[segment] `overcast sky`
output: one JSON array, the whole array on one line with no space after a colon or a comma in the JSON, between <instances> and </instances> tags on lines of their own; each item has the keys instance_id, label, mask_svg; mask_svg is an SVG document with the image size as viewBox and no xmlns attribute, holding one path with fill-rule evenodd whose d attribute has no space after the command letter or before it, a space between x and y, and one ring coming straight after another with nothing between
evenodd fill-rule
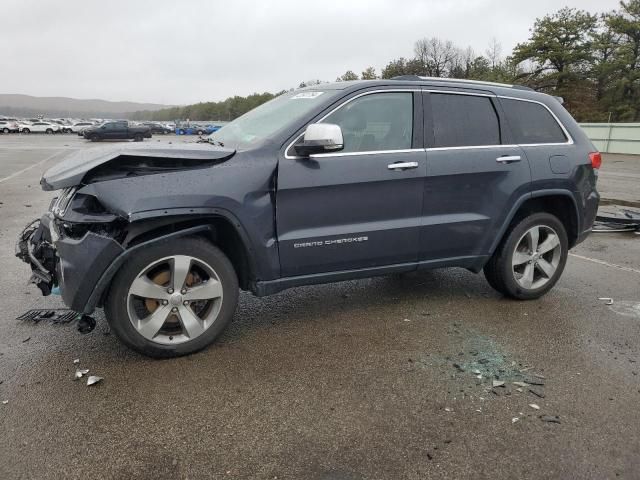
<instances>
[{"instance_id":1,"label":"overcast sky","mask_svg":"<svg viewBox=\"0 0 640 480\"><path fill-rule=\"evenodd\" d=\"M0 93L20 93L38 96L61 96L178 104L224 99L229 96L291 88L308 79L333 80L349 68L359 73L371 64L379 72L392 58L412 56L415 39L434 36L452 40L461 47L470 45L479 53L484 52L491 37L497 37L507 54L518 42L526 40L535 19L566 5L599 12L617 8L618 0L535 0L531 1L495 0L260 0L152 0L60 0L0 0Z\"/></svg>"}]
</instances>

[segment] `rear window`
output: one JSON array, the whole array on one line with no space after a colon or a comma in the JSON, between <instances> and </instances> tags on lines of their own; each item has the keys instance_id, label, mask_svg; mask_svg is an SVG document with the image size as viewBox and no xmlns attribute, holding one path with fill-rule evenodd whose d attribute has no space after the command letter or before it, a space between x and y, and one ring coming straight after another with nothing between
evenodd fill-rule
<instances>
[{"instance_id":1,"label":"rear window","mask_svg":"<svg viewBox=\"0 0 640 480\"><path fill-rule=\"evenodd\" d=\"M500 145L500 129L498 117L490 98L482 96L432 93L430 98L433 115L434 141L434 147L450 147Z\"/></svg>"},{"instance_id":2,"label":"rear window","mask_svg":"<svg viewBox=\"0 0 640 480\"><path fill-rule=\"evenodd\" d=\"M530 144L563 143L567 142L567 138L559 124L552 115L547 108L540 104L526 101L506 99L500 99L515 142L518 144Z\"/></svg>"}]
</instances>

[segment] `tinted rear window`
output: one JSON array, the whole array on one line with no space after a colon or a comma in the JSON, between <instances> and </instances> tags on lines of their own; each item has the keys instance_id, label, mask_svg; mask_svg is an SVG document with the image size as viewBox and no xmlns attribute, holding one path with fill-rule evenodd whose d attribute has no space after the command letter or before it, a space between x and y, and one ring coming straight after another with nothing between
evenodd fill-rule
<instances>
[{"instance_id":1,"label":"tinted rear window","mask_svg":"<svg viewBox=\"0 0 640 480\"><path fill-rule=\"evenodd\" d=\"M431 93L431 104L433 113L434 147L448 147L471 146L500 145L500 133L499 120L490 98L481 96Z\"/></svg>"},{"instance_id":2,"label":"tinted rear window","mask_svg":"<svg viewBox=\"0 0 640 480\"><path fill-rule=\"evenodd\" d=\"M514 138L514 142L518 144L564 143L568 140L567 139L559 124L548 110L541 104L524 101L505 99L500 99L510 128Z\"/></svg>"}]
</instances>

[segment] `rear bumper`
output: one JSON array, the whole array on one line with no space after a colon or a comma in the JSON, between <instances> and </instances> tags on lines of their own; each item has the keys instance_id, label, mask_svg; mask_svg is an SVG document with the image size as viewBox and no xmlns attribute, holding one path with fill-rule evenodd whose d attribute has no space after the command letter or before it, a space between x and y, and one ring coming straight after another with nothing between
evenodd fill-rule
<instances>
[{"instance_id":1,"label":"rear bumper","mask_svg":"<svg viewBox=\"0 0 640 480\"><path fill-rule=\"evenodd\" d=\"M111 238L89 231L80 238L70 238L60 233L51 213L47 213L40 219L40 223L36 230L25 239L19 239L16 253L19 258L30 264L33 274L31 281L37 285L45 296L49 294L53 286L59 286L64 303L72 310L83 313L92 313L87 308L88 302L99 280L108 267L124 250L120 244ZM34 254L25 256L24 251Z\"/></svg>"}]
</instances>

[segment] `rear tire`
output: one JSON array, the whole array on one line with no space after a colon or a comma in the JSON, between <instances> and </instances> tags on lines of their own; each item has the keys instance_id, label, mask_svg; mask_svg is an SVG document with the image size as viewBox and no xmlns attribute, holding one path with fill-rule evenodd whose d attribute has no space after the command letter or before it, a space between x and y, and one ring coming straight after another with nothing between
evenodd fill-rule
<instances>
[{"instance_id":1,"label":"rear tire","mask_svg":"<svg viewBox=\"0 0 640 480\"><path fill-rule=\"evenodd\" d=\"M4 128L3 131L3 133L7 134L11 132L10 131L8 128Z\"/></svg>"},{"instance_id":2,"label":"rear tire","mask_svg":"<svg viewBox=\"0 0 640 480\"><path fill-rule=\"evenodd\" d=\"M94 135L96 134L92 135L88 138L93 142L96 142L100 140L100 139L99 135Z\"/></svg>"},{"instance_id":3,"label":"rear tire","mask_svg":"<svg viewBox=\"0 0 640 480\"><path fill-rule=\"evenodd\" d=\"M157 358L175 357L190 354L200 350L211 344L231 321L237 305L239 293L238 279L231 263L222 251L204 239L191 237L163 241L147 248L134 255L120 270L112 280L105 304L105 315L116 336L129 347L144 355ZM211 289L216 293L196 294L204 288ZM151 327L148 322L153 321L156 315L161 319ZM137 291L146 295L139 298Z\"/></svg>"},{"instance_id":4,"label":"rear tire","mask_svg":"<svg viewBox=\"0 0 640 480\"><path fill-rule=\"evenodd\" d=\"M134 137L134 141L136 142L140 142L143 141L143 136L140 134L136 134Z\"/></svg>"},{"instance_id":5,"label":"rear tire","mask_svg":"<svg viewBox=\"0 0 640 480\"><path fill-rule=\"evenodd\" d=\"M44 133L48 134L52 134L54 133L52 129L46 129L46 132Z\"/></svg>"},{"instance_id":6,"label":"rear tire","mask_svg":"<svg viewBox=\"0 0 640 480\"><path fill-rule=\"evenodd\" d=\"M566 264L568 253L568 240L565 228L558 218L548 213L536 213L514 223L505 234L504 238L484 268L484 274L489 284L496 290L506 296L522 300L536 299L547 293L558 281Z\"/></svg>"},{"instance_id":7,"label":"rear tire","mask_svg":"<svg viewBox=\"0 0 640 480\"><path fill-rule=\"evenodd\" d=\"M31 133L29 132L31 131L27 128L24 128L22 131L22 133L27 134Z\"/></svg>"}]
</instances>

